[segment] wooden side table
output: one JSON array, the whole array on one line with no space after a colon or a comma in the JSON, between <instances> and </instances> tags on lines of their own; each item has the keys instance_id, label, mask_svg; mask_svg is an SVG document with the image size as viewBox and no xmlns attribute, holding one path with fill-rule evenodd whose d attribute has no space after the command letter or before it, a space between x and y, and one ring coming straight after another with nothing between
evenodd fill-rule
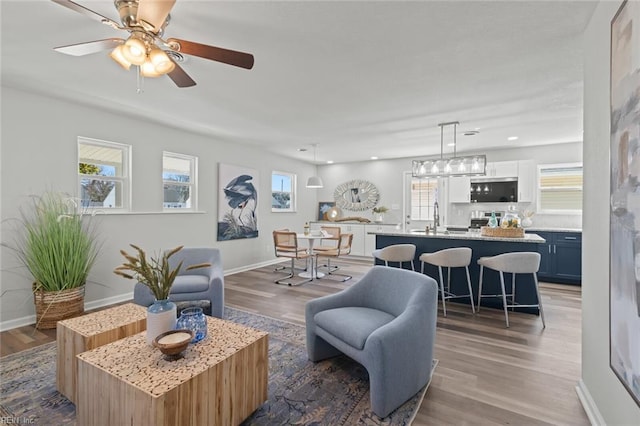
<instances>
[{"instance_id":1,"label":"wooden side table","mask_svg":"<svg viewBox=\"0 0 640 426\"><path fill-rule=\"evenodd\" d=\"M146 308L132 303L128 303L108 309L57 322L57 356L56 383L58 391L75 404L77 401L77 354L84 352L146 330Z\"/></svg>"},{"instance_id":2,"label":"wooden side table","mask_svg":"<svg viewBox=\"0 0 640 426\"><path fill-rule=\"evenodd\" d=\"M81 425L134 425L165 426L238 425L267 400L268 366L268 333L216 318L207 317L208 335L202 342L189 345L180 359L170 361L157 349L146 344L144 332L137 334L78 355L78 401L76 405L77 423Z\"/></svg>"}]
</instances>

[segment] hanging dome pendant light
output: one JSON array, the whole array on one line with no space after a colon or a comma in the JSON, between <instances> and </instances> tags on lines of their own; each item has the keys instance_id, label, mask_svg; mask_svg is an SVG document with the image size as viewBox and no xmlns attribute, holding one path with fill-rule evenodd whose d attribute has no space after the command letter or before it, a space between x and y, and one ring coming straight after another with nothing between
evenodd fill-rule
<instances>
[{"instance_id":1,"label":"hanging dome pendant light","mask_svg":"<svg viewBox=\"0 0 640 426\"><path fill-rule=\"evenodd\" d=\"M306 186L308 188L316 189L323 188L323 184L322 179L318 176L315 176L315 175L308 178ZM314 146L314 164L315 166L317 160L316 157L316 150L318 145L314 143L313 148Z\"/></svg>"}]
</instances>

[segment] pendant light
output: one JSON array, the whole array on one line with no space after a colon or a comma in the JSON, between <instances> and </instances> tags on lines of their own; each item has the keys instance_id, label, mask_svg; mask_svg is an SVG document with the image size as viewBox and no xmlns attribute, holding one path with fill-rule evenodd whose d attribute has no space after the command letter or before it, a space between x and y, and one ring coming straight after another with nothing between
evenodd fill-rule
<instances>
[{"instance_id":1,"label":"pendant light","mask_svg":"<svg viewBox=\"0 0 640 426\"><path fill-rule=\"evenodd\" d=\"M456 151L457 145L456 136L458 121L437 124L441 129L441 150L439 159L413 160L412 165L412 176L420 178L428 178L454 176L477 176L486 174L486 155L456 156ZM444 127L454 125L453 138L453 142L454 148L453 157L448 158L444 158L443 152L444 140Z\"/></svg>"},{"instance_id":2,"label":"pendant light","mask_svg":"<svg viewBox=\"0 0 640 426\"><path fill-rule=\"evenodd\" d=\"M311 188L316 189L323 188L323 183L320 177L318 176L312 176L308 178L306 186L307 188ZM314 152L314 164L315 166L317 160L316 157L317 144L313 144Z\"/></svg>"}]
</instances>

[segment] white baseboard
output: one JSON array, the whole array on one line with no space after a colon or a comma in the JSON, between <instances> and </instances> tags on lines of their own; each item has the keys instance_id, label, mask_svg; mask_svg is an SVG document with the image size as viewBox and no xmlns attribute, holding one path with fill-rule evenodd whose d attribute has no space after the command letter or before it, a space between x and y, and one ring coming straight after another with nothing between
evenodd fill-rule
<instances>
[{"instance_id":1,"label":"white baseboard","mask_svg":"<svg viewBox=\"0 0 640 426\"><path fill-rule=\"evenodd\" d=\"M224 271L224 275L226 276L259 268L267 266L290 261L287 259L281 260L283 259L275 259L250 265L245 265L240 267L227 270Z\"/></svg>"},{"instance_id":2,"label":"white baseboard","mask_svg":"<svg viewBox=\"0 0 640 426\"><path fill-rule=\"evenodd\" d=\"M90 310L134 299L133 298L133 292L123 294L90 302L86 302L84 306L85 310ZM35 314L7 321L0 322L0 331L4 331L24 326L35 324L36 320Z\"/></svg>"},{"instance_id":3,"label":"white baseboard","mask_svg":"<svg viewBox=\"0 0 640 426\"><path fill-rule=\"evenodd\" d=\"M590 421L591 425L596 426L606 426L606 422L599 411L588 389L582 379L580 379L577 386L575 388L582 405Z\"/></svg>"},{"instance_id":4,"label":"white baseboard","mask_svg":"<svg viewBox=\"0 0 640 426\"><path fill-rule=\"evenodd\" d=\"M122 302L133 299L133 292L126 293L85 303L85 310L90 310ZM0 322L0 331L4 331L24 326L35 324L36 320L35 314L15 319L2 322ZM276 259L250 265L246 265L241 267L224 271L225 276L258 268L284 262L289 260L285 260Z\"/></svg>"}]
</instances>

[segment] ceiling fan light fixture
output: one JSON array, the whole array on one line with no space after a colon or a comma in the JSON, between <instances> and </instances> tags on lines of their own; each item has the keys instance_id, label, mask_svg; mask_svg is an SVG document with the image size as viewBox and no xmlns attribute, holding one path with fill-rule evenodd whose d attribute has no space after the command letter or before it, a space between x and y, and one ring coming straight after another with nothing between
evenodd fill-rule
<instances>
[{"instance_id":1,"label":"ceiling fan light fixture","mask_svg":"<svg viewBox=\"0 0 640 426\"><path fill-rule=\"evenodd\" d=\"M157 71L153 63L149 60L147 60L141 65L140 66L140 72L142 76L147 77L154 78L163 75L162 73L157 72Z\"/></svg>"},{"instance_id":2,"label":"ceiling fan light fixture","mask_svg":"<svg viewBox=\"0 0 640 426\"><path fill-rule=\"evenodd\" d=\"M132 36L127 40L123 46L122 53L125 59L129 61L131 64L138 65L142 65L145 61L147 56L146 53L146 47L145 43L141 40Z\"/></svg>"},{"instance_id":3,"label":"ceiling fan light fixture","mask_svg":"<svg viewBox=\"0 0 640 426\"><path fill-rule=\"evenodd\" d=\"M117 63L126 70L130 69L131 64L124 56L122 52L123 50L123 46L119 45L110 53L110 57Z\"/></svg>"},{"instance_id":4,"label":"ceiling fan light fixture","mask_svg":"<svg viewBox=\"0 0 640 426\"><path fill-rule=\"evenodd\" d=\"M149 54L149 59L153 65L157 73L161 74L165 74L171 72L175 67L175 63L171 60L167 54L158 47L154 46L151 50Z\"/></svg>"}]
</instances>

